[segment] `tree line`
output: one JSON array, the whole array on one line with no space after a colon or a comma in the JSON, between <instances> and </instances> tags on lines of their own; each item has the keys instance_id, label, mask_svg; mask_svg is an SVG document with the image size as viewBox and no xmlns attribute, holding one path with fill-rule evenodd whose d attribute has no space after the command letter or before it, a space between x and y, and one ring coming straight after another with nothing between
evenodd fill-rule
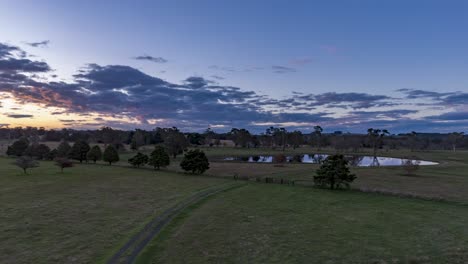
<instances>
[{"instance_id":1,"label":"tree line","mask_svg":"<svg viewBox=\"0 0 468 264\"><path fill-rule=\"evenodd\" d=\"M215 147L232 144L237 147L248 148L268 147L275 149L297 148L306 145L312 146L319 151L323 148L335 148L338 152L349 151L358 152L364 148L377 149L410 149L414 151L436 149L443 149L447 150L468 149L468 136L461 132L456 132L444 134L436 133L420 133L414 132L398 134L392 134L387 130L379 128L370 128L361 134L339 132L325 133L321 126L315 126L310 133L304 133L298 130L289 130L279 127L267 127L264 132L255 134L244 128L233 128L228 132L218 133L209 128L201 133L194 133L182 132L177 127L165 128L156 128L152 130L137 129L130 131L121 130L105 127L95 130L75 130L71 129L51 130L31 127L5 128L0 128L0 141L9 143L25 137L31 144L40 145L40 142L61 141L74 142L83 141L103 144L106 146L111 145L118 151L128 144L133 150L138 150L141 146L162 144L173 158L180 154L191 145L205 145ZM35 150L40 158L45 158L46 148L42 146Z\"/></svg>"}]
</instances>

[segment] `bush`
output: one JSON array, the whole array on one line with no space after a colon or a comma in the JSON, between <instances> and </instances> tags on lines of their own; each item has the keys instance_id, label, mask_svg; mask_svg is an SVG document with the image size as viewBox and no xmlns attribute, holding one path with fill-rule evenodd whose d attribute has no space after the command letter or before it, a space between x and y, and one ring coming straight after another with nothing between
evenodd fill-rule
<instances>
[{"instance_id":1,"label":"bush","mask_svg":"<svg viewBox=\"0 0 468 264\"><path fill-rule=\"evenodd\" d=\"M24 156L17 158L16 160L13 164L23 169L24 174L27 174L27 169L32 168L39 167L39 162L30 157Z\"/></svg>"},{"instance_id":2,"label":"bush","mask_svg":"<svg viewBox=\"0 0 468 264\"><path fill-rule=\"evenodd\" d=\"M343 186L349 188L351 182L353 182L356 177L354 174L351 174L348 166L348 162L343 155L334 155L327 157L321 166L317 171L317 176L314 176L314 182L317 186L324 187L328 187L333 190L333 189L337 189Z\"/></svg>"},{"instance_id":3,"label":"bush","mask_svg":"<svg viewBox=\"0 0 468 264\"><path fill-rule=\"evenodd\" d=\"M246 162L250 159L249 158L248 156L243 156L239 158L242 160L240 161Z\"/></svg>"},{"instance_id":4,"label":"bush","mask_svg":"<svg viewBox=\"0 0 468 264\"><path fill-rule=\"evenodd\" d=\"M97 160L101 160L102 156L102 152L100 147L97 145L95 145L89 150L87 154L87 158L88 160L92 160L95 164Z\"/></svg>"},{"instance_id":5,"label":"bush","mask_svg":"<svg viewBox=\"0 0 468 264\"><path fill-rule=\"evenodd\" d=\"M170 158L164 147L160 146L156 146L152 153L150 155L148 163L154 167L154 168L159 170L161 166L162 167L167 167L170 163Z\"/></svg>"},{"instance_id":6,"label":"bush","mask_svg":"<svg viewBox=\"0 0 468 264\"><path fill-rule=\"evenodd\" d=\"M60 168L62 173L64 168L73 167L73 163L69 159L61 157L59 157L55 159L55 165L59 167Z\"/></svg>"},{"instance_id":7,"label":"bush","mask_svg":"<svg viewBox=\"0 0 468 264\"><path fill-rule=\"evenodd\" d=\"M128 160L129 163L134 167L140 168L138 167L145 165L147 162L148 164L148 156L139 152L136 155L129 159Z\"/></svg>"},{"instance_id":8,"label":"bush","mask_svg":"<svg viewBox=\"0 0 468 264\"><path fill-rule=\"evenodd\" d=\"M416 171L420 170L419 169L419 164L420 162L411 158L406 158L402 160L402 165L403 169L406 173L406 175L411 176L415 175Z\"/></svg>"},{"instance_id":9,"label":"bush","mask_svg":"<svg viewBox=\"0 0 468 264\"><path fill-rule=\"evenodd\" d=\"M103 154L103 160L109 163L109 165L112 165L113 162L118 162L119 160L119 155L116 149L111 145L108 145Z\"/></svg>"},{"instance_id":10,"label":"bush","mask_svg":"<svg viewBox=\"0 0 468 264\"><path fill-rule=\"evenodd\" d=\"M283 154L278 154L273 157L273 162L277 164L277 166L283 166L283 164L287 161L287 157Z\"/></svg>"},{"instance_id":11,"label":"bush","mask_svg":"<svg viewBox=\"0 0 468 264\"><path fill-rule=\"evenodd\" d=\"M207 170L209 169L209 163L208 159L203 151L202 152L198 149L194 150L190 150L185 154L183 159L180 164L181 168L186 171L189 171L195 174L201 174Z\"/></svg>"},{"instance_id":12,"label":"bush","mask_svg":"<svg viewBox=\"0 0 468 264\"><path fill-rule=\"evenodd\" d=\"M260 160L260 156L253 156L252 159L254 162L258 162Z\"/></svg>"}]
</instances>

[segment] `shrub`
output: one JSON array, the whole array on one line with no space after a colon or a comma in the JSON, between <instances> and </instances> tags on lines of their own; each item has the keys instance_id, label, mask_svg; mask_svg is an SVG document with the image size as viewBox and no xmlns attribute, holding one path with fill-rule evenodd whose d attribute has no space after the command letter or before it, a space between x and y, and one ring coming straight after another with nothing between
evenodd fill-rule
<instances>
[{"instance_id":1,"label":"shrub","mask_svg":"<svg viewBox=\"0 0 468 264\"><path fill-rule=\"evenodd\" d=\"M180 164L183 170L193 172L191 173L197 174L201 174L207 170L209 169L209 163L208 159L203 151L202 151L198 149L194 150L190 150L185 154L183 159Z\"/></svg>"},{"instance_id":2,"label":"shrub","mask_svg":"<svg viewBox=\"0 0 468 264\"><path fill-rule=\"evenodd\" d=\"M62 173L64 168L73 167L73 163L69 159L61 157L59 157L55 159L55 165L59 167L60 168Z\"/></svg>"},{"instance_id":3,"label":"shrub","mask_svg":"<svg viewBox=\"0 0 468 264\"><path fill-rule=\"evenodd\" d=\"M148 156L139 152L136 155L129 159L128 158L128 162L134 167L138 167L137 168L146 164L147 162L148 164Z\"/></svg>"},{"instance_id":4,"label":"shrub","mask_svg":"<svg viewBox=\"0 0 468 264\"><path fill-rule=\"evenodd\" d=\"M419 164L420 162L411 158L406 158L402 160L402 165L403 169L406 173L406 175L410 176L415 175L416 171L420 170L419 169Z\"/></svg>"},{"instance_id":5,"label":"shrub","mask_svg":"<svg viewBox=\"0 0 468 264\"><path fill-rule=\"evenodd\" d=\"M150 155L148 163L154 167L154 168L159 170L161 166L162 167L167 167L170 163L170 158L164 147L160 146L156 146L155 148Z\"/></svg>"},{"instance_id":6,"label":"shrub","mask_svg":"<svg viewBox=\"0 0 468 264\"><path fill-rule=\"evenodd\" d=\"M24 174L27 174L27 169L32 168L39 167L39 162L30 157L24 156L20 156L22 157L17 158L13 164L23 169Z\"/></svg>"},{"instance_id":7,"label":"shrub","mask_svg":"<svg viewBox=\"0 0 468 264\"><path fill-rule=\"evenodd\" d=\"M287 157L283 154L278 154L273 157L273 162L277 164L277 166L283 166L283 164L287 161Z\"/></svg>"},{"instance_id":8,"label":"shrub","mask_svg":"<svg viewBox=\"0 0 468 264\"><path fill-rule=\"evenodd\" d=\"M249 158L248 156L243 156L239 159L242 159L240 160L246 162L250 159Z\"/></svg>"},{"instance_id":9,"label":"shrub","mask_svg":"<svg viewBox=\"0 0 468 264\"><path fill-rule=\"evenodd\" d=\"M109 163L109 165L112 165L113 162L118 162L119 160L119 155L116 149L111 145L108 145L103 154L103 160Z\"/></svg>"},{"instance_id":10,"label":"shrub","mask_svg":"<svg viewBox=\"0 0 468 264\"><path fill-rule=\"evenodd\" d=\"M328 187L333 190L339 188L343 186L349 188L350 183L353 182L356 177L354 174L351 174L348 166L348 162L343 155L334 155L327 157L321 166L317 171L317 176L314 176L314 182L317 186L324 187Z\"/></svg>"},{"instance_id":11,"label":"shrub","mask_svg":"<svg viewBox=\"0 0 468 264\"><path fill-rule=\"evenodd\" d=\"M87 154L87 158L88 160L92 160L95 164L97 160L101 160L102 156L102 152L100 147L97 145L95 145L89 150Z\"/></svg>"},{"instance_id":12,"label":"shrub","mask_svg":"<svg viewBox=\"0 0 468 264\"><path fill-rule=\"evenodd\" d=\"M260 160L260 156L253 156L252 159L253 161L258 162Z\"/></svg>"}]
</instances>

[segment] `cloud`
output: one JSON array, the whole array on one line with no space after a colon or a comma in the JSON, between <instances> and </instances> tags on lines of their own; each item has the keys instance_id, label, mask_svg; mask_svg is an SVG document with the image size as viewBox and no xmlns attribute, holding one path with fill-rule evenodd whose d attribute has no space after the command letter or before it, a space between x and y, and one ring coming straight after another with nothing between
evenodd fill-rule
<instances>
[{"instance_id":1,"label":"cloud","mask_svg":"<svg viewBox=\"0 0 468 264\"><path fill-rule=\"evenodd\" d=\"M33 117L33 115L25 114L8 114L7 117L12 118L18 119L23 118L29 118Z\"/></svg>"},{"instance_id":2,"label":"cloud","mask_svg":"<svg viewBox=\"0 0 468 264\"><path fill-rule=\"evenodd\" d=\"M50 42L49 40L43 40L45 41L35 42L26 42L26 44L32 47L49 47L47 46L51 43Z\"/></svg>"},{"instance_id":3,"label":"cloud","mask_svg":"<svg viewBox=\"0 0 468 264\"><path fill-rule=\"evenodd\" d=\"M298 71L294 68L283 66L275 65L271 67L274 73L280 73L278 74L286 73L290 73Z\"/></svg>"},{"instance_id":4,"label":"cloud","mask_svg":"<svg viewBox=\"0 0 468 264\"><path fill-rule=\"evenodd\" d=\"M337 46L331 45L321 45L320 48L321 49L327 53L331 54L335 54L338 53L339 50Z\"/></svg>"},{"instance_id":5,"label":"cloud","mask_svg":"<svg viewBox=\"0 0 468 264\"><path fill-rule=\"evenodd\" d=\"M128 129L138 127L151 128L155 126L174 126L188 130L201 130L211 125L216 125L228 129L232 127L243 127L258 132L272 124L308 131L315 125L319 124L330 129L350 131L362 131L370 127L388 128L392 131L431 130L461 130L468 128L468 121L464 119L466 113L458 114L449 107L466 105L467 94L462 92L440 93L421 90L400 90L405 96L405 102L423 101L430 106L404 104L400 98L395 98L385 95L352 92L344 93L332 92L307 94L295 92L288 97L278 99L232 86L219 85L200 76L190 76L179 83L170 82L125 65L107 65L89 64L79 70L70 81L49 81L34 76L41 73L47 73L51 70L47 63L28 59L26 53L17 47L0 43L0 65L9 65L0 69L0 92L6 92L21 103L33 103L40 104L45 108L49 107L62 108L50 114L57 115L72 113L83 117L79 120L61 119L68 125L77 128L88 128L107 125ZM440 107L446 114L425 118L411 119L410 116L415 116L434 106ZM19 113L7 113L13 118L25 118L33 116ZM276 66L276 71L291 72L288 67ZM460 122L446 122L456 120Z\"/></svg>"},{"instance_id":6,"label":"cloud","mask_svg":"<svg viewBox=\"0 0 468 264\"><path fill-rule=\"evenodd\" d=\"M169 61L164 58L160 57L155 57L147 55L140 55L142 56L137 56L133 58L136 60L141 60L148 61L156 63L166 63Z\"/></svg>"},{"instance_id":7,"label":"cloud","mask_svg":"<svg viewBox=\"0 0 468 264\"><path fill-rule=\"evenodd\" d=\"M298 58L294 59L289 62L291 65L298 66L303 66L309 64L313 62L313 59L309 57L305 57L303 58Z\"/></svg>"},{"instance_id":8,"label":"cloud","mask_svg":"<svg viewBox=\"0 0 468 264\"><path fill-rule=\"evenodd\" d=\"M224 80L225 78L221 76L215 75L211 75L211 78L213 78L217 80Z\"/></svg>"}]
</instances>

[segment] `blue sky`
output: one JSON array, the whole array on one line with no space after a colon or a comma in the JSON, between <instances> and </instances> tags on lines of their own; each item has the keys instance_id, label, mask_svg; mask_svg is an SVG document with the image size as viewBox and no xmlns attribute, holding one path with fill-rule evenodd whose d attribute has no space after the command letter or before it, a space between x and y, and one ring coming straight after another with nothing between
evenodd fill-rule
<instances>
[{"instance_id":1,"label":"blue sky","mask_svg":"<svg viewBox=\"0 0 468 264\"><path fill-rule=\"evenodd\" d=\"M307 95L338 94L331 104L314 104L308 109L297 110L285 105L264 106L260 109L237 105L255 113L268 112L265 116L240 121L233 117L201 118L194 123L227 129L231 126L243 125L255 130L263 130L263 123L305 129L315 123L324 123L331 129L340 129L352 131L364 130L371 125L394 127L398 131L418 129L428 131L467 130L468 117L460 116L455 120L445 119L434 122L435 117L455 113L468 113L466 105L461 99L454 102L453 97L465 98L468 88L468 37L466 33L468 1L350 1L39 1L4 1L0 3L0 23L5 26L0 27L0 43L16 47L28 53L30 60L46 62L52 70L43 72L40 85L35 75L35 85L49 86L51 81L62 81L68 84L78 84L75 76L79 70L90 72L89 64L106 65L125 65L173 85L184 85L188 77L199 77L209 82L209 86L234 87L276 100L289 100L300 93ZM202 128L190 124L190 116L175 116L181 112L196 111L208 115L210 111L191 108L176 109L172 118L155 112L150 115L141 112L151 110L147 107L123 111L131 114L111 113L98 107L88 105L62 111L69 115L86 113L94 118L102 118L120 127L163 125L175 125L195 130ZM346 105L354 101L349 99L354 94L378 95L391 97L385 106L381 104L356 107L337 106L339 99ZM2 108L5 118L0 123L14 125L27 125L27 119L6 118L22 111ZM25 99L10 86L4 89L3 105L14 105L13 99ZM435 97L408 98L409 90L444 93ZM86 124L62 122L62 125L81 127L92 126L86 117ZM377 111L393 111L382 119L370 114ZM65 107L35 100L42 108ZM142 116L137 124L125 121L131 115ZM26 43L47 41L47 45L34 47ZM135 60L139 56L150 56L161 60ZM400 116L392 115L398 110L414 111ZM308 103L296 98L295 106ZM392 125L391 115L400 120ZM356 124L349 124L348 120L356 118ZM108 73L113 68L98 68ZM289 114L287 118L277 116L281 113ZM97 105L102 103L95 100L89 100ZM325 100L331 96L323 96L318 98ZM159 120L148 123L144 119ZM183 97L199 96L188 94ZM86 76L88 82L94 81Z\"/></svg>"}]
</instances>

